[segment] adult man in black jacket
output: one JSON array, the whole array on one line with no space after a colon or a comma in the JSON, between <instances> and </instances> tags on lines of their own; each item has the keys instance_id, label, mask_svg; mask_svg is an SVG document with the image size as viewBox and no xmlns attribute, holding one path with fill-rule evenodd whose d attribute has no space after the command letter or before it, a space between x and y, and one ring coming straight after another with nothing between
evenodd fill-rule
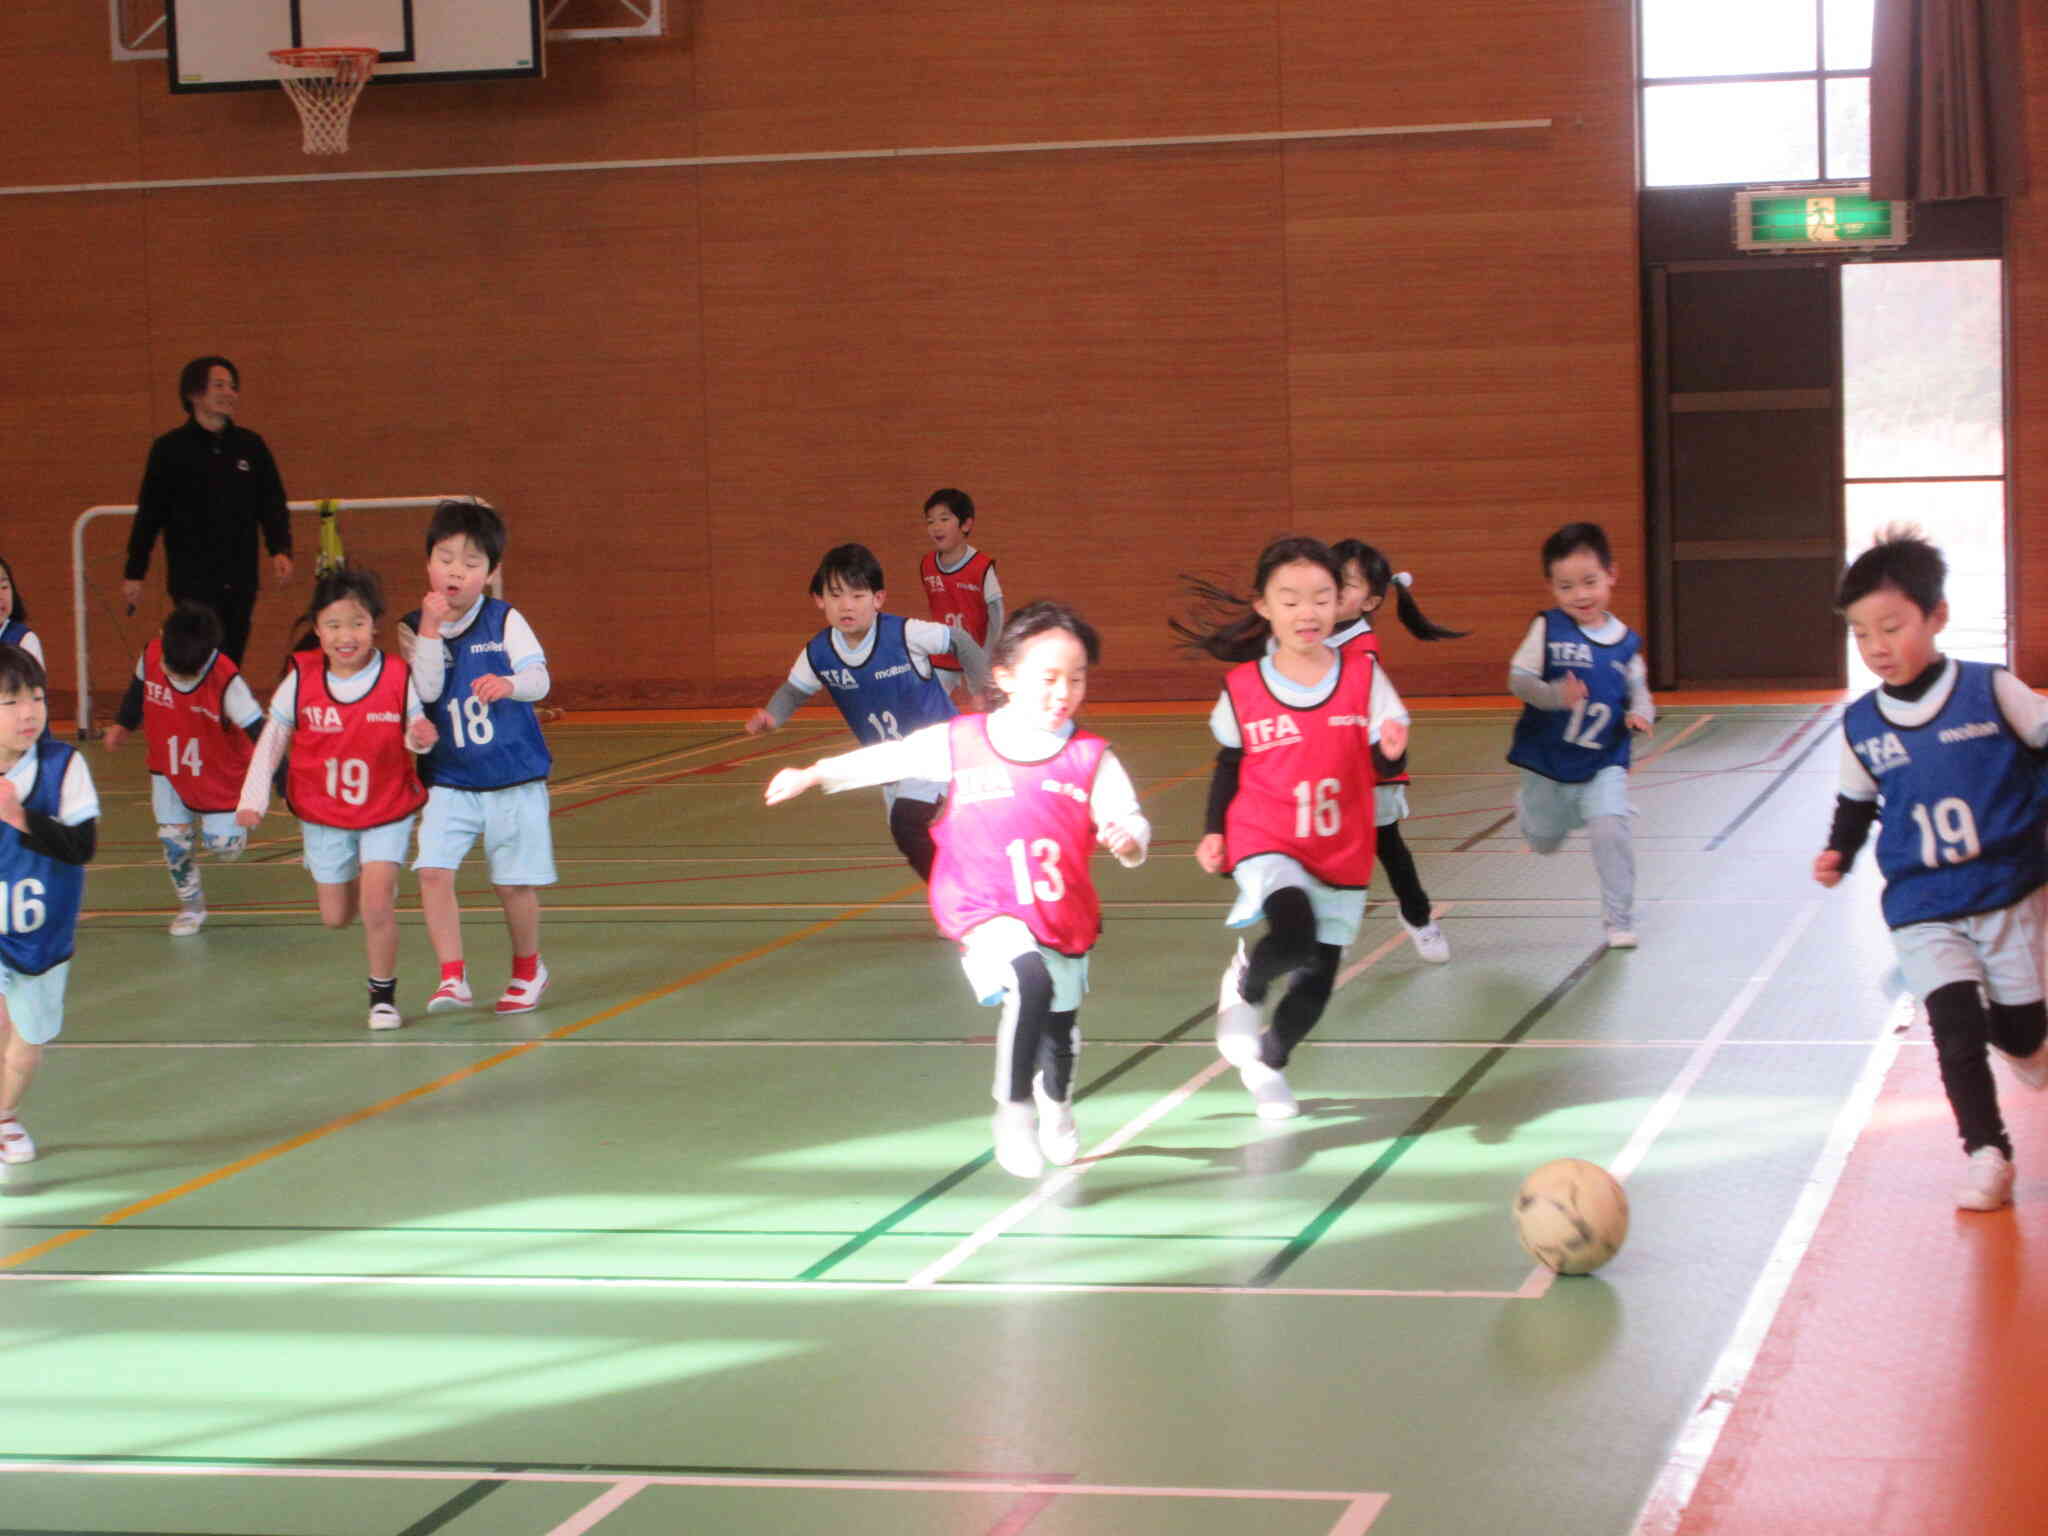
<instances>
[{"instance_id":1,"label":"adult man in black jacket","mask_svg":"<svg viewBox=\"0 0 2048 1536\"><path fill-rule=\"evenodd\" d=\"M139 601L152 547L162 532L172 601L189 599L213 607L221 621L224 653L241 665L259 582L257 536L260 527L278 582L289 581L293 568L286 494L264 439L234 423L240 374L226 357L206 356L191 360L181 372L178 391L189 421L154 440L138 497L138 510L129 540L122 594L132 609Z\"/></svg>"}]
</instances>

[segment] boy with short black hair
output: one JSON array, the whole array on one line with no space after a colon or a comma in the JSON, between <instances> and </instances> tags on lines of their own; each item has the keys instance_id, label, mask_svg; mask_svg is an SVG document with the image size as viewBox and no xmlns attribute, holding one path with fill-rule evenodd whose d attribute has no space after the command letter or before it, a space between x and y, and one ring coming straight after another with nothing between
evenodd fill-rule
<instances>
[{"instance_id":1,"label":"boy with short black hair","mask_svg":"<svg viewBox=\"0 0 2048 1536\"><path fill-rule=\"evenodd\" d=\"M1960 1209L1996 1210L2010 1203L2014 1179L2011 1142L2000 1113L1986 1046L2004 1058L2020 1083L2036 1090L2048 1087L2048 1005L2044 1005L2040 953L2048 877L2048 785L2043 785L2041 753L2048 748L2048 704L2003 667L1946 658L1935 645L1950 616L1944 594L1946 565L1939 551L1913 528L1891 528L1849 566L1836 597L1864 661L1881 682L1844 711L1838 800L1827 846L1813 861L1814 879L1832 889L1846 873L1875 821L1881 823L1876 854L1886 881L1882 906L1908 987L1926 1006L1943 1083L1969 1161L1955 1200Z\"/></svg>"},{"instance_id":2,"label":"boy with short black hair","mask_svg":"<svg viewBox=\"0 0 2048 1536\"><path fill-rule=\"evenodd\" d=\"M965 629L883 613L886 591L880 562L865 546L849 543L829 549L812 576L809 591L828 624L799 654L788 676L764 708L755 710L745 727L753 735L783 726L797 707L823 689L828 691L857 740L865 746L906 737L918 728L948 719L956 712L934 670L940 656L958 656L970 689L978 695L987 688L987 655ZM905 780L883 786L892 839L921 879L929 882L935 849L930 828L944 801L945 785L940 781Z\"/></svg>"},{"instance_id":3,"label":"boy with short black hair","mask_svg":"<svg viewBox=\"0 0 2048 1536\"><path fill-rule=\"evenodd\" d=\"M0 1164L26 1163L36 1156L36 1147L17 1115L44 1048L61 1031L66 987L84 886L84 867L95 854L99 800L83 755L47 734L46 678L41 664L21 647L0 643L0 894L6 901L7 922L0 924Z\"/></svg>"},{"instance_id":4,"label":"boy with short black hair","mask_svg":"<svg viewBox=\"0 0 2048 1536\"><path fill-rule=\"evenodd\" d=\"M933 621L964 629L977 646L990 650L1004 623L1003 594L993 558L969 542L976 519L975 503L965 491L949 487L934 491L924 502L923 517L933 547L920 560L920 577ZM942 673L941 682L951 692L959 678L960 664L954 657L934 656L931 664Z\"/></svg>"},{"instance_id":5,"label":"boy with short black hair","mask_svg":"<svg viewBox=\"0 0 2048 1536\"><path fill-rule=\"evenodd\" d=\"M1510 662L1509 688L1524 703L1507 757L1522 771L1516 806L1519 827L1532 852L1550 854L1579 826L1587 831L1600 882L1606 942L1614 950L1637 947L1633 909L1634 869L1627 784L1631 733L1650 731L1655 718L1640 638L1607 607L1619 574L1604 530L1595 523L1566 524L1547 538L1541 552L1544 576L1558 605L1536 616Z\"/></svg>"},{"instance_id":6,"label":"boy with short black hair","mask_svg":"<svg viewBox=\"0 0 2048 1536\"><path fill-rule=\"evenodd\" d=\"M415 749L431 738L420 766L430 788L420 824L416 870L420 880L422 909L442 975L428 1006L430 1013L468 1006L473 999L466 975L455 871L480 835L511 940L512 976L494 1011L503 1015L536 1009L551 979L540 955L540 887L555 883L547 778L553 764L534 706L552 687L544 650L522 613L484 589L501 562L506 540L505 524L492 507L466 500L445 500L435 508L425 538L429 588L419 608L401 620L401 647L411 659L414 686L434 730L414 729Z\"/></svg>"},{"instance_id":7,"label":"boy with short black hair","mask_svg":"<svg viewBox=\"0 0 2048 1536\"><path fill-rule=\"evenodd\" d=\"M194 822L204 851L228 862L239 858L247 847L248 831L236 823L235 813L247 767L263 724L263 712L233 660L221 650L221 620L208 605L184 600L173 609L138 661L126 695L102 742L105 750L116 751L139 724L144 729L157 831L180 908L168 927L172 937L197 935L209 915L195 858Z\"/></svg>"}]
</instances>

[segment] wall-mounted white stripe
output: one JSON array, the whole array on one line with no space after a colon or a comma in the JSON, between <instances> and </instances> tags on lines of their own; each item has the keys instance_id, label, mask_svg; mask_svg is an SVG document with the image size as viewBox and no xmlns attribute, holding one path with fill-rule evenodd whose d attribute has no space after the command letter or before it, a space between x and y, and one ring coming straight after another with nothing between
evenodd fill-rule
<instances>
[{"instance_id":1,"label":"wall-mounted white stripe","mask_svg":"<svg viewBox=\"0 0 2048 1536\"><path fill-rule=\"evenodd\" d=\"M1553 119L1535 119L1110 139L1046 141L958 146L904 147L851 150L446 167L350 172L316 172L260 176L186 178L0 187L0 196L38 196L365 181L712 168L716 167L998 155L1067 153L1120 150L1246 146L1337 141L1404 136L1495 132L1549 128Z\"/></svg>"}]
</instances>

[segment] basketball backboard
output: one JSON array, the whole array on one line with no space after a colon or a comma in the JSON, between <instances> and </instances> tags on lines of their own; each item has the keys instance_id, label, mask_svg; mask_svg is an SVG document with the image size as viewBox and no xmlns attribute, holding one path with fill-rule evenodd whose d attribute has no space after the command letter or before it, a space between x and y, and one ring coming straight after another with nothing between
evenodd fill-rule
<instances>
[{"instance_id":1,"label":"basketball backboard","mask_svg":"<svg viewBox=\"0 0 2048 1536\"><path fill-rule=\"evenodd\" d=\"M166 0L169 40L169 86L175 93L273 88L284 71L269 55L272 49L314 46L376 46L380 54L373 83L534 76L544 73L542 0Z\"/></svg>"}]
</instances>

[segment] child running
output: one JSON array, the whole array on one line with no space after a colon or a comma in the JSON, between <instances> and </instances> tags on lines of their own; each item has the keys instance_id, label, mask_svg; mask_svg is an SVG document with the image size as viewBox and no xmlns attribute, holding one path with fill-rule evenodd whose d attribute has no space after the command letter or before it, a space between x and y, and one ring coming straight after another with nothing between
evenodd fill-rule
<instances>
[{"instance_id":1,"label":"child running","mask_svg":"<svg viewBox=\"0 0 2048 1536\"><path fill-rule=\"evenodd\" d=\"M764 797L773 806L819 786L829 793L908 778L947 785L946 809L934 829L938 849L928 896L939 930L961 947L963 969L979 1002L1001 1006L993 1090L995 1152L1002 1168L1025 1179L1074 1160L1081 1145L1072 1110L1078 1010L1087 984L1088 955L1102 928L1089 857L1098 841L1127 868L1143 863L1151 834L1128 775L1103 739L1074 726L1100 646L1095 629L1065 605L1039 601L1019 610L1003 630L990 660L993 713L959 716L921 729L905 738L775 774Z\"/></svg>"},{"instance_id":2,"label":"child running","mask_svg":"<svg viewBox=\"0 0 2048 1536\"><path fill-rule=\"evenodd\" d=\"M1881 905L1907 985L1927 1009L1942 1081L1968 1161L1955 1201L1963 1210L1992 1211L2010 1204L2014 1183L2013 1148L1999 1108L1986 1046L2005 1059L2019 1083L2036 1091L2048 1086L2048 1008L2044 1006L2040 954L2048 863L2048 786L2044 786L2040 755L2048 745L2048 704L2005 668L1945 658L1935 644L1949 617L1943 556L1916 529L1888 529L1847 569L1836 596L1864 662L1882 684L1854 701L1844 714L1839 793L1827 847L1814 859L1813 876L1824 888L1838 885L1878 820L1877 860L1886 881Z\"/></svg>"},{"instance_id":3,"label":"child running","mask_svg":"<svg viewBox=\"0 0 2048 1536\"><path fill-rule=\"evenodd\" d=\"M375 628L384 608L380 584L368 570L344 564L318 577L308 615L317 648L294 651L244 778L236 820L244 829L258 826L268 806L272 776L288 749L287 802L300 821L306 866L314 879L322 922L334 930L347 927L360 911L364 929L370 1006L367 1023L371 1030L397 1029L404 1021L396 1003L397 886L415 814L426 797L408 747L407 718L424 719L404 661L375 647ZM431 743L431 725L413 737Z\"/></svg>"},{"instance_id":4,"label":"child running","mask_svg":"<svg viewBox=\"0 0 2048 1536\"><path fill-rule=\"evenodd\" d=\"M28 652L40 666L47 666L40 640L28 626L26 608L15 582L11 567L4 557L0 557L0 644L14 645Z\"/></svg>"},{"instance_id":5,"label":"child running","mask_svg":"<svg viewBox=\"0 0 2048 1536\"><path fill-rule=\"evenodd\" d=\"M0 1164L21 1164L35 1159L37 1147L17 1115L44 1048L62 1029L66 988L84 885L84 867L94 855L99 802L84 756L47 734L46 678L41 663L23 647L0 643L0 909L7 919L0 923Z\"/></svg>"},{"instance_id":6,"label":"child running","mask_svg":"<svg viewBox=\"0 0 2048 1536\"><path fill-rule=\"evenodd\" d=\"M1432 915L1432 905L1399 826L1409 813L1407 790L1410 779L1406 757L1389 758L1375 748L1375 858L1397 900L1403 925L1419 957L1432 964L1445 964L1451 956L1447 939ZM1402 624L1418 639L1428 641L1462 638L1469 632L1448 629L1428 621L1412 594L1410 572L1394 572L1385 554L1363 541L1348 538L1330 545L1343 573L1337 612L1338 628L1328 641L1333 647L1358 646L1378 657L1379 647L1372 620L1392 590Z\"/></svg>"},{"instance_id":7,"label":"child running","mask_svg":"<svg viewBox=\"0 0 2048 1536\"><path fill-rule=\"evenodd\" d=\"M1237 1067L1261 1119L1282 1120L1300 1113L1284 1072L1294 1049L1315 1026L1334 990L1339 961L1362 921L1374 856L1373 747L1398 760L1408 745L1408 719L1400 699L1369 649L1330 647L1343 571L1329 549L1312 538L1285 538L1269 544L1259 557L1249 601L1197 582L1195 591L1213 607L1249 610L1231 618L1206 615L1171 628L1194 649L1236 663L1209 720L1218 748L1205 832L1195 856L1206 873L1230 873L1240 893L1225 925L1242 929L1264 918L1268 930L1248 955L1241 941L1219 989L1217 1041L1220 1054ZM1274 983L1291 974L1294 979L1263 1030L1260 1009Z\"/></svg>"},{"instance_id":8,"label":"child running","mask_svg":"<svg viewBox=\"0 0 2048 1536\"><path fill-rule=\"evenodd\" d=\"M924 523L933 547L920 560L920 575L932 621L964 629L978 646L987 647L990 635L1000 635L1003 627L1003 597L993 558L969 542L976 518L974 502L965 491L949 487L934 491L923 504ZM933 666L942 673L941 681L950 693L961 679L960 661L944 655L933 657ZM967 708L969 700L957 701Z\"/></svg>"},{"instance_id":9,"label":"child running","mask_svg":"<svg viewBox=\"0 0 2048 1536\"><path fill-rule=\"evenodd\" d=\"M176 605L143 653L114 722L104 733L104 749L116 751L139 724L144 730L157 831L180 908L168 927L172 937L198 934L209 914L196 861L194 823L204 851L226 862L240 858L249 836L234 814L255 741L261 732L263 713L235 663L220 649L223 630L212 607L188 601Z\"/></svg>"},{"instance_id":10,"label":"child running","mask_svg":"<svg viewBox=\"0 0 2048 1536\"><path fill-rule=\"evenodd\" d=\"M540 887L555 883L548 782L552 761L534 706L552 687L544 651L521 611L484 591L502 559L507 529L496 510L476 502L449 499L438 504L426 533L428 591L418 609L401 620L400 641L426 718L410 727L428 789L416 860L422 910L441 971L427 1006L430 1013L465 1007L471 1002L454 874L480 835L510 938L512 976L493 1010L500 1015L533 1011L550 984L540 953Z\"/></svg>"},{"instance_id":11,"label":"child running","mask_svg":"<svg viewBox=\"0 0 2048 1536\"><path fill-rule=\"evenodd\" d=\"M826 688L858 742L868 746L899 739L953 716L955 707L935 673L936 658L951 653L961 658L970 690L979 695L987 686L987 657L977 642L959 627L885 614L886 593L880 561L863 545L849 543L829 549L814 574L809 589L828 626L807 644L765 708L755 710L744 727L750 735L779 729L803 701ZM921 880L929 883L935 852L931 827L945 795L944 782L913 778L895 782L881 781L892 839Z\"/></svg>"},{"instance_id":12,"label":"child running","mask_svg":"<svg viewBox=\"0 0 2048 1536\"><path fill-rule=\"evenodd\" d=\"M1631 733L1648 733L1656 718L1639 636L1607 609L1618 575L1607 537L1599 525L1582 521L1561 527L1543 543L1541 557L1546 580L1559 605L1537 615L1510 661L1509 690L1524 702L1507 758L1522 771L1516 804L1520 830L1533 853L1555 853L1572 830L1585 826L1600 882L1606 943L1615 950L1636 948L1633 857L1628 790Z\"/></svg>"}]
</instances>

